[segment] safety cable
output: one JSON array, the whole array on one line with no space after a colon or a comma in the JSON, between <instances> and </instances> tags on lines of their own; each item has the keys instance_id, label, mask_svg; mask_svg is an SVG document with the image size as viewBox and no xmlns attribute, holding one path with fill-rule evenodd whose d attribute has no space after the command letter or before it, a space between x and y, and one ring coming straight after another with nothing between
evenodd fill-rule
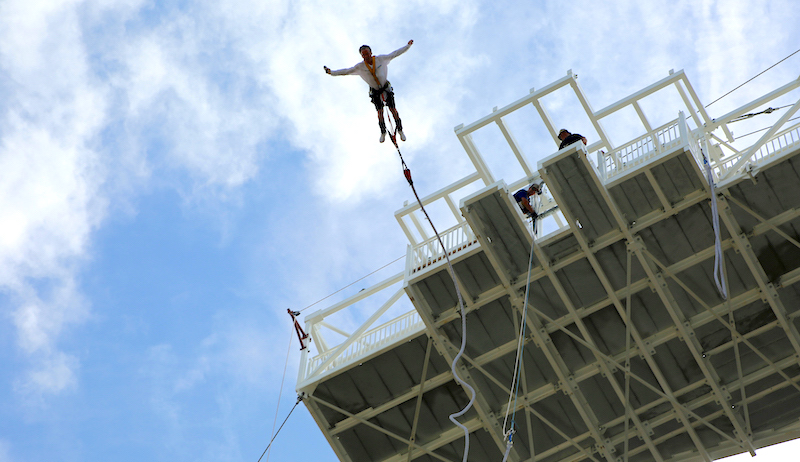
<instances>
[{"instance_id":1,"label":"safety cable","mask_svg":"<svg viewBox=\"0 0 800 462\"><path fill-rule=\"evenodd\" d=\"M292 341L292 336L290 333L289 345L287 351L286 359L277 402L275 415L273 423L271 440L264 452L259 459L259 462L264 455L269 449L277 434L275 431L275 426L277 422L278 414L279 411L283 388L287 371ZM267 457L266 462L268 462L270 457L268 453ZM284 427L282 423L281 428ZM295 409L293 407L292 411ZM281 430L279 428L278 432Z\"/></svg>"},{"instance_id":2,"label":"safety cable","mask_svg":"<svg viewBox=\"0 0 800 462\"><path fill-rule=\"evenodd\" d=\"M728 123L736 122L748 119L753 117L757 115L765 114L769 114L773 112L787 107L793 106L791 104L775 108L770 107L760 112L744 114L735 118L730 120Z\"/></svg>"},{"instance_id":3,"label":"safety cable","mask_svg":"<svg viewBox=\"0 0 800 462\"><path fill-rule=\"evenodd\" d=\"M259 456L258 462L260 462L266 452L270 449L271 445L274 441L280 431L288 420L292 413L300 402L303 400L303 395L298 395L297 401L277 431L260 457ZM269 455L267 459L268 462Z\"/></svg>"},{"instance_id":4,"label":"safety cable","mask_svg":"<svg viewBox=\"0 0 800 462\"><path fill-rule=\"evenodd\" d=\"M467 412L472 406L476 398L476 393L473 387L459 376L456 369L456 365L464 353L466 346L466 315L462 295L459 288L451 261L446 247L441 237L436 229L421 200L414 186L410 170L404 160L401 152L396 140L396 131L392 122L392 116L385 117L389 122L390 129L389 134L390 138L396 149L400 159L404 175L410 186L424 215L428 221L440 244L445 257L456 292L458 298L462 323L462 337L461 346L451 365L451 370L454 377L459 384L469 390L471 397L468 403L461 411L452 414L447 418L464 431L465 439L465 446L463 458L463 462L467 462L469 451L469 429L456 420Z\"/></svg>"},{"instance_id":5,"label":"safety cable","mask_svg":"<svg viewBox=\"0 0 800 462\"><path fill-rule=\"evenodd\" d=\"M768 68L758 74L720 97L705 106L707 109L711 105L725 97L743 86L776 66L789 58L800 51L800 48L794 52Z\"/></svg>"},{"instance_id":6,"label":"safety cable","mask_svg":"<svg viewBox=\"0 0 800 462\"><path fill-rule=\"evenodd\" d=\"M767 130L772 127L770 126L759 129L752 132L750 132L744 135L736 136L735 139L740 139L754 134L763 131ZM800 119L800 116L787 120L786 122L790 122L795 120Z\"/></svg>"},{"instance_id":7,"label":"safety cable","mask_svg":"<svg viewBox=\"0 0 800 462\"><path fill-rule=\"evenodd\" d=\"M527 318L527 311L530 280L535 244L535 231L536 217L531 217L531 223L532 239L525 292L525 296L522 315L522 320L518 337L517 352L515 363L514 374L503 426L503 434L507 441L503 461L506 462L513 444L513 436L515 432L515 420L517 405L517 401L521 371L522 356L524 349L524 341ZM509 413L511 413L511 421L508 430L506 429ZM512 394L513 396L513 411L512 408Z\"/></svg>"},{"instance_id":8,"label":"safety cable","mask_svg":"<svg viewBox=\"0 0 800 462\"><path fill-rule=\"evenodd\" d=\"M402 255L391 262L358 279L323 298L313 303L298 311L298 312L302 312L311 307L342 291L349 287L366 278L372 275L396 262L405 257L405 255Z\"/></svg>"}]
</instances>

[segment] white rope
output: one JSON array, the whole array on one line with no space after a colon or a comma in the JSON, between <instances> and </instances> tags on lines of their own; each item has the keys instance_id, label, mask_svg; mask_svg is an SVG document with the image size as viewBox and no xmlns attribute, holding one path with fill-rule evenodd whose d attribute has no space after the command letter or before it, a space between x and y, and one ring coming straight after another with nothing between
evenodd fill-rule
<instances>
[{"instance_id":1,"label":"white rope","mask_svg":"<svg viewBox=\"0 0 800 462\"><path fill-rule=\"evenodd\" d=\"M407 168L395 139L396 131L392 119L392 114L386 116L386 120L388 120L392 141L396 148L401 160L402 164L406 169L407 175L407 179L417 200L421 210L428 221L440 244L445 257L449 270L458 298L462 322L462 338L460 350L454 359L451 365L451 371L457 383L469 390L471 397L468 403L461 411L452 414L447 418L464 431L465 439L465 446L463 458L463 462L467 462L469 451L469 429L456 420L467 412L472 406L476 398L476 393L473 387L459 376L456 369L456 365L465 351L467 335L466 334L466 314L464 306L463 298L458 285L454 269L451 263L447 249L442 239L426 211L422 202L417 193L410 176L410 172Z\"/></svg>"},{"instance_id":2,"label":"white rope","mask_svg":"<svg viewBox=\"0 0 800 462\"><path fill-rule=\"evenodd\" d=\"M531 218L532 228L532 241L529 259L525 296L518 340L514 371L510 393L503 425L503 433L505 438L507 438L506 450L502 462L506 462L513 444L514 427L521 370L522 355L524 348L524 341L527 316L527 312L529 288L535 242L535 228L536 218ZM509 415L512 415L510 428L507 429ZM513 408L512 405L512 396L513 398Z\"/></svg>"},{"instance_id":3,"label":"white rope","mask_svg":"<svg viewBox=\"0 0 800 462\"><path fill-rule=\"evenodd\" d=\"M463 458L463 462L467 462L469 450L469 429L456 420L467 412L472 406L476 398L476 393L473 387L472 387L457 374L456 365L463 354L466 346L466 314L464 310L461 294L456 283L456 289L458 296L461 309L462 325L462 338L461 347L458 354L454 359L451 365L451 370L457 382L470 391L471 398L468 404L460 411L449 416L449 420L462 429L465 435L465 448ZM447 262L455 282L455 276L448 256ZM447 255L446 250L444 255Z\"/></svg>"},{"instance_id":4,"label":"white rope","mask_svg":"<svg viewBox=\"0 0 800 462\"><path fill-rule=\"evenodd\" d=\"M722 274L724 258L721 243L719 217L716 192L712 169L709 161L705 153L701 148L702 155L707 178L710 188L711 199L712 221L715 238L715 251L714 274L714 278L717 289L724 300L728 298L726 282Z\"/></svg>"}]
</instances>

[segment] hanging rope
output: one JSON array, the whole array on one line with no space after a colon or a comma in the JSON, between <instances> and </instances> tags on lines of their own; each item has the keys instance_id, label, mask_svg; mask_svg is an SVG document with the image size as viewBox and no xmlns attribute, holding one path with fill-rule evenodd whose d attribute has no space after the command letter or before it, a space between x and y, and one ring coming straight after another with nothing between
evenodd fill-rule
<instances>
[{"instance_id":1,"label":"hanging rope","mask_svg":"<svg viewBox=\"0 0 800 462\"><path fill-rule=\"evenodd\" d=\"M267 452L270 448L275 439L297 406L303 399L303 395L299 393L297 400L295 404L277 431L260 457L259 456L258 462L260 462L263 457ZM269 460L269 456L267 456L267 461Z\"/></svg>"},{"instance_id":2,"label":"hanging rope","mask_svg":"<svg viewBox=\"0 0 800 462\"><path fill-rule=\"evenodd\" d=\"M778 65L800 51L799 49L789 55L768 68L758 74L720 97L705 106L706 108L730 94L761 75Z\"/></svg>"},{"instance_id":3,"label":"hanging rope","mask_svg":"<svg viewBox=\"0 0 800 462\"><path fill-rule=\"evenodd\" d=\"M531 218L532 241L530 253L524 302L522 316L522 320L518 337L517 352L515 362L512 384L503 425L503 435L507 439L503 462L506 462L513 445L513 436L515 432L515 418L516 414L518 393L521 373L521 366L524 348L524 341L527 318L527 311L530 280L535 244L535 230L536 218ZM507 427L509 414L511 414L510 426ZM512 395L513 397L513 408L512 405Z\"/></svg>"},{"instance_id":4,"label":"hanging rope","mask_svg":"<svg viewBox=\"0 0 800 462\"><path fill-rule=\"evenodd\" d=\"M423 214L428 221L439 242L447 262L448 267L456 292L458 298L462 323L462 337L461 346L451 365L451 371L456 381L470 392L471 397L467 405L460 411L450 415L449 420L464 431L465 439L465 446L463 458L463 462L467 462L469 451L469 429L456 420L458 418L464 415L472 406L476 398L476 393L473 387L459 376L456 369L456 365L462 356L465 350L467 337L466 332L466 315L464 307L463 298L458 285L453 267L446 247L442 239L429 216L414 186L410 170L404 160L396 140L396 130L392 122L392 116L386 117L389 122L389 136L396 149L400 159L404 175L412 190ZM384 94L381 98L385 98Z\"/></svg>"},{"instance_id":5,"label":"hanging rope","mask_svg":"<svg viewBox=\"0 0 800 462\"><path fill-rule=\"evenodd\" d=\"M712 221L715 238L715 251L714 274L714 278L716 286L723 300L727 300L727 289L725 281L722 274L722 268L724 257L722 250L721 243L718 208L713 172L708 159L701 146L700 150L703 160L707 178L709 184L711 197Z\"/></svg>"},{"instance_id":6,"label":"hanging rope","mask_svg":"<svg viewBox=\"0 0 800 462\"><path fill-rule=\"evenodd\" d=\"M275 415L273 423L272 432L272 437L270 442L264 452L259 459L259 462L264 455L267 451L277 435L275 431L275 426L277 422L278 412L279 411L283 388L287 371L292 341L292 336L290 332L289 344L288 345L286 358L283 375L280 386ZM269 462L269 455L267 455L266 461ZM278 432L281 430L279 428Z\"/></svg>"}]
</instances>

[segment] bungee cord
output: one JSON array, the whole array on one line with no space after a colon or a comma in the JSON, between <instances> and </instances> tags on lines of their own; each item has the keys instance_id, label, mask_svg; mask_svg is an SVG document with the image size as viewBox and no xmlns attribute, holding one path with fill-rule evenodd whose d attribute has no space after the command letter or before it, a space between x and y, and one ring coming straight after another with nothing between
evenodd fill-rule
<instances>
[{"instance_id":1,"label":"bungee cord","mask_svg":"<svg viewBox=\"0 0 800 462\"><path fill-rule=\"evenodd\" d=\"M385 117L389 122L389 136L396 149L400 159L404 175L411 188L424 215L428 221L440 244L445 257L458 299L462 323L462 336L461 345L458 353L451 364L451 371L457 383L468 390L471 396L467 405L460 411L452 414L448 417L450 421L463 430L465 437L465 446L463 458L463 462L467 462L469 451L469 429L456 420L458 418L464 415L472 406L476 398L476 393L473 387L460 377L456 369L456 365L463 355L466 347L467 336L466 333L466 316L463 299L447 249L441 237L436 229L419 196L413 183L411 172L404 159L397 143L396 136L397 132L394 127L392 121L392 116Z\"/></svg>"}]
</instances>

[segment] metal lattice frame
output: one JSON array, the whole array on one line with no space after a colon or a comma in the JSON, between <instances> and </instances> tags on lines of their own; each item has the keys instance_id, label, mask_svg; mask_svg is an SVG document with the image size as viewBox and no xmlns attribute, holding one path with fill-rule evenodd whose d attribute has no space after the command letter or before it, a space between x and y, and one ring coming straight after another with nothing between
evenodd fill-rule
<instances>
[{"instance_id":1,"label":"metal lattice frame","mask_svg":"<svg viewBox=\"0 0 800 462\"><path fill-rule=\"evenodd\" d=\"M682 432L690 437L700 458L709 462L714 458L697 433L700 426L721 436L729 445L754 454L756 449L748 405L777 390L789 387L800 392L800 376L791 376L785 369L800 364L800 333L793 322L798 312L790 314L779 298L778 289L800 282L800 267L771 282L752 248L751 238L771 232L800 248L800 243L778 227L800 216L800 210L793 209L767 219L725 191L752 170L759 151L800 107L800 100L754 145L738 151L726 124L742 114L800 87L800 78L715 120L709 118L683 72L672 73L666 78L600 111L593 111L571 70L567 76L465 127L456 127L456 134L477 172L426 197L426 204L442 199L461 225L476 228L469 213L459 214L452 194L478 180L490 186L495 180L470 134L492 123L498 127L526 176L510 186L510 190L539 177L551 186L549 202L565 204L557 180L545 167L536 172L502 117L530 103L534 107L556 142L556 127L540 99L563 88L572 88L600 138L585 148L579 158L586 170L606 169L604 157L597 153L598 165L593 165L587 155L604 149L614 176L627 168L614 151L615 147L600 120L625 107L633 107L659 155L664 151L657 134L663 127L652 127L639 102L662 88L675 87L696 128L692 136L699 139L713 160L715 172L724 180L719 187L720 215L730 237L721 242L722 250L736 249L759 285L711 307L678 276L683 270L714 257L713 245L669 266L656 258L637 234L651 225L709 199L708 190L692 193L672 204L649 169L644 173L662 208L637 219L636 223L628 224L606 188L607 174L591 176L605 206L610 210L617 229L590 242L570 210L559 209L569 227L568 233L578 242L578 250L551 262L538 244L532 246L540 266L531 273L531 280L549 280L568 314L556 320L530 304L527 321L531 335L524 341L541 349L560 382L530 389L523 373L521 400L516 409L525 411L531 460L540 460L572 447L580 459L622 460L611 448L625 443L625 458L647 452L657 461L666 460L657 446ZM390 286L388 279L381 286L314 315L306 322L320 349L329 356L310 371L302 367L298 387L311 395L306 403L322 429L321 405L347 416L324 433L342 461L349 457L336 436L362 424L405 444L408 450L387 459L392 462L409 461L424 454L439 460L449 460L434 451L463 437L461 430L453 427L422 445L415 443L423 394L453 380L450 371L429 377L428 363L433 350L450 362L458 350L443 329L460 316L457 306L435 316L421 309L419 313L428 337L420 383L377 407L354 414L313 395L314 385L350 366L335 359L362 337L377 315L351 334L325 322L327 316ZM654 358L656 347L681 338L702 373L709 391L698 396L698 382L673 390ZM466 315L495 300L508 296L519 328L525 282L509 278L500 261L482 240L468 251L482 249L501 283L464 303ZM606 298L578 310L560 282L556 272L585 258L603 287ZM611 304L626 327L630 341L623 353L609 356L596 345L583 319ZM637 330L629 317L630 296L644 290L653 290L671 317L674 327L646 336ZM577 384L597 375L605 377L625 410L624 416L605 423L598 419ZM536 410L537 402L557 393L566 393L588 431L573 437ZM507 385L483 366L517 349L513 340L475 358L464 355L458 372L471 386L477 386L471 374L479 373L504 393L511 393ZM619 241L627 244L627 286L616 290L597 258L597 253ZM506 444L497 418L506 409L493 409L480 395L475 404L476 415L464 423L471 432L484 429L502 452ZM370 421L395 406L415 400L415 409L410 435L399 435ZM751 331L739 334L733 313L760 299L765 300L777 319ZM776 327L784 331L795 353L781 360L769 359L750 340ZM592 354L595 362L571 371L551 339L554 332L564 333ZM538 454L534 450L531 420L536 419L562 437L564 442ZM704 352L695 329L718 322L730 333L730 340ZM406 206L395 214L414 248L425 244L414 237L407 226L407 219L424 239L429 238L414 206ZM733 349L737 377L723 386L710 361L711 357ZM687 319L667 281L671 281L706 310ZM635 381L659 396L656 400L636 409L629 398L629 380ZM394 283L403 278L405 291L413 302L426 304L425 296L407 283L413 273L409 270L390 279ZM748 373L742 370L742 349L755 353L767 367ZM632 371L628 361L638 356L644 360L654 377L658 387ZM750 395L744 389L771 374L778 374L784 381ZM732 211L731 204L759 221L746 235ZM330 349L322 332L323 327L348 338L342 343ZM680 427L655 438L651 429L671 420L680 422ZM666 403L672 410L643 420L640 415ZM603 427L624 424L625 433L604 438ZM631 260L639 263L645 277L631 281ZM440 267L435 262L412 275L417 280ZM732 436L712 422L721 417L735 430ZM466 257L461 248L448 250L456 262ZM627 439L640 437L644 443L628 451ZM700 415L697 409L716 403L718 410ZM398 291L383 305L386 309L403 296ZM380 354L376 349L357 358L362 361ZM738 390L740 396L735 402L730 390ZM466 294L465 283L457 278L461 291ZM618 370L625 376L622 382L614 377ZM727 157L717 154L721 147L728 151ZM710 150L708 140L720 143ZM698 168L697 175L704 185L705 179ZM720 128L725 140L713 132ZM579 334L566 328L574 324ZM512 452L511 460L519 460L519 455Z\"/></svg>"}]
</instances>

